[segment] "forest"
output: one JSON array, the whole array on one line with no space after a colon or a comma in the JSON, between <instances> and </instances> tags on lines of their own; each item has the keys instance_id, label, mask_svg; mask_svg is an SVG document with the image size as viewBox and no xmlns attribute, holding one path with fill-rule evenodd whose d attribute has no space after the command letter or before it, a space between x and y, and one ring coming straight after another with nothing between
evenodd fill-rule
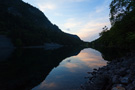
<instances>
[{"instance_id":1,"label":"forest","mask_svg":"<svg viewBox=\"0 0 135 90\"><path fill-rule=\"evenodd\" d=\"M108 30L107 26L104 27L102 32L98 34L101 35L99 36L101 37L96 40L90 43L90 46L95 47L101 47L116 48L133 49L135 45L135 1L133 0L112 0L111 4L110 5L110 18L111 28Z\"/></svg>"}]
</instances>

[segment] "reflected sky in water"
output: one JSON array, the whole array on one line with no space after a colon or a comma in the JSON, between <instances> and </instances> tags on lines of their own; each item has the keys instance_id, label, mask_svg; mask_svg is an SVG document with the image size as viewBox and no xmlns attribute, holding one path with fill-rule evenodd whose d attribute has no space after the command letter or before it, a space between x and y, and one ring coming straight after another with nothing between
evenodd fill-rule
<instances>
[{"instance_id":1,"label":"reflected sky in water","mask_svg":"<svg viewBox=\"0 0 135 90\"><path fill-rule=\"evenodd\" d=\"M53 69L52 70L42 83L37 86L31 90L78 90L80 89L80 85L85 83L88 80L83 77L88 76L87 72L89 72L93 70L94 68L98 68L106 65L107 62L102 58L101 53L95 50L88 48L90 49L85 49L80 52L77 56L73 56L65 59L59 64L59 66Z\"/></svg>"}]
</instances>

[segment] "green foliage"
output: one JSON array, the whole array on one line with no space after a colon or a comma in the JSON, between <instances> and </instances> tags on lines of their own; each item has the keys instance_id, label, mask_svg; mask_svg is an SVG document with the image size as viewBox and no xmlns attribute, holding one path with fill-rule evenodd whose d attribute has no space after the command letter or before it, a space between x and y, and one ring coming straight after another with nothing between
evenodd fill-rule
<instances>
[{"instance_id":1,"label":"green foliage","mask_svg":"<svg viewBox=\"0 0 135 90\"><path fill-rule=\"evenodd\" d=\"M99 32L99 36L101 36L105 34L108 30L108 27L106 25L104 28L103 26L103 30L100 34Z\"/></svg>"},{"instance_id":2,"label":"green foliage","mask_svg":"<svg viewBox=\"0 0 135 90\"><path fill-rule=\"evenodd\" d=\"M126 40L129 44L130 42L135 43L135 33L129 32L128 31Z\"/></svg>"},{"instance_id":3,"label":"green foliage","mask_svg":"<svg viewBox=\"0 0 135 90\"><path fill-rule=\"evenodd\" d=\"M135 9L135 0L112 0L111 4L110 5L110 20L112 25L116 24L115 23L115 22L120 21L121 21L122 18L129 13L134 9Z\"/></svg>"},{"instance_id":4,"label":"green foliage","mask_svg":"<svg viewBox=\"0 0 135 90\"><path fill-rule=\"evenodd\" d=\"M125 48L130 49L134 48L135 44L135 24L134 26L135 22L135 9L133 10L125 16L123 18L121 21L117 21L111 28L111 29L105 32L100 38L96 40L89 44L92 46L94 43L94 46L110 47L117 48Z\"/></svg>"}]
</instances>

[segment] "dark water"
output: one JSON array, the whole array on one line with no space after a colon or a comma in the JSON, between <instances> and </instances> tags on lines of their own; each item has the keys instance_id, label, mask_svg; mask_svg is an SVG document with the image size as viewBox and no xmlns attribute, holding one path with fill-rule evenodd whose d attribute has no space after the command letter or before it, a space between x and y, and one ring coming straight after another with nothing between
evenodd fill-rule
<instances>
[{"instance_id":1,"label":"dark water","mask_svg":"<svg viewBox=\"0 0 135 90\"><path fill-rule=\"evenodd\" d=\"M84 77L89 75L86 73L89 71L92 71L93 68L98 68L103 66L106 65L106 61L104 61L99 52L89 48L90 49L85 49L81 51L78 55L69 57L65 59L61 62L60 63L57 67L53 68L52 70L42 83L41 83L36 87L31 90L76 90L80 88L80 85L86 82L86 78L85 80Z\"/></svg>"},{"instance_id":2,"label":"dark water","mask_svg":"<svg viewBox=\"0 0 135 90\"><path fill-rule=\"evenodd\" d=\"M91 71L95 68L98 68L106 65L106 61L102 58L101 53L95 50L90 48L86 49L78 48L63 48L55 50L48 50L40 49L36 48L38 49L17 49L11 52L10 55L8 52L7 58L2 58L2 54L0 58L4 60L0 60L0 90L48 90L78 90L80 89L80 85L85 83L88 80L83 77L88 76L87 72Z\"/></svg>"}]
</instances>

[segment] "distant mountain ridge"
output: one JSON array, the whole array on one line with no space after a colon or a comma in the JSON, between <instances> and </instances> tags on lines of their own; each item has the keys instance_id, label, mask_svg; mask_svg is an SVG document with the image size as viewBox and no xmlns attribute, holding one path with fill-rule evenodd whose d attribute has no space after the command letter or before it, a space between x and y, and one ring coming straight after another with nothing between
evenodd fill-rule
<instances>
[{"instance_id":1,"label":"distant mountain ridge","mask_svg":"<svg viewBox=\"0 0 135 90\"><path fill-rule=\"evenodd\" d=\"M65 33L64 32L60 30L58 26L52 24L44 14L44 13L40 11L40 10L35 7L31 6L30 4L26 3L21 0L5 0L0 2L0 12L1 10L0 19L0 34L2 35L6 35L11 38L15 46L23 46L38 45L42 45L45 43L56 43L64 45L78 45L83 43L80 38L76 35L69 34Z\"/></svg>"}]
</instances>

